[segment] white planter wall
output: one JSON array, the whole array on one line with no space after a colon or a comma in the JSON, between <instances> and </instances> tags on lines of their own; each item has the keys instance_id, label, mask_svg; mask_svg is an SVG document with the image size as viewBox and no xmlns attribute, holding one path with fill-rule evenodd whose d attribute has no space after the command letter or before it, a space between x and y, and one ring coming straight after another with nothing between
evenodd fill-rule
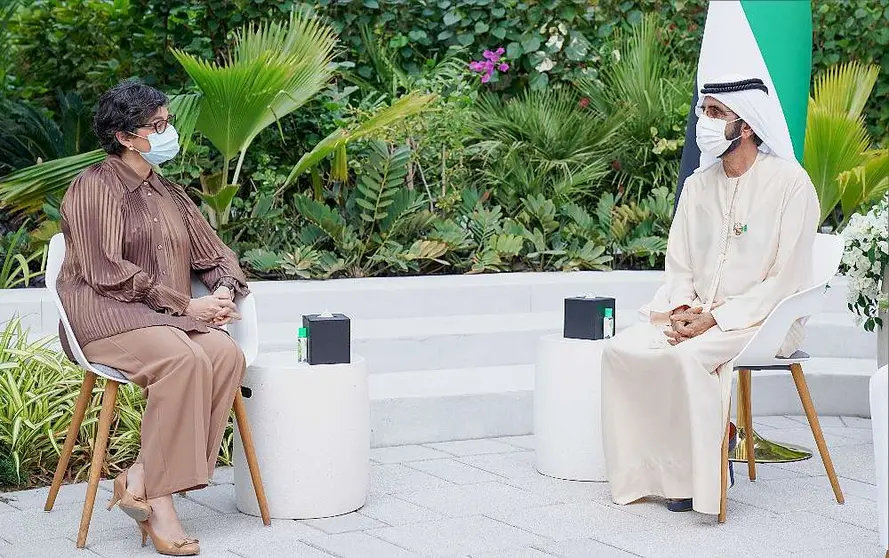
<instances>
[{"instance_id":1,"label":"white planter wall","mask_svg":"<svg viewBox=\"0 0 889 558\"><path fill-rule=\"evenodd\" d=\"M563 298L590 293L616 297L618 330L634 323L637 309L648 301L662 281L662 272L623 272L533 273L308 281L262 282L250 284L257 298L262 351L293 349L302 314L330 311L347 313L352 319L353 350L366 358L370 379L374 446L531 433L535 346L542 335L561 331ZM809 320L806 349L817 359L806 369L814 401L821 414L868 415L867 380L875 369L876 336L856 327L845 303L845 280L836 278L824 313ZM58 315L42 290L0 291L0 322L19 313L35 335L56 334ZM754 376L753 398L754 414L800 413L798 400L789 375L760 372Z\"/></svg>"}]
</instances>

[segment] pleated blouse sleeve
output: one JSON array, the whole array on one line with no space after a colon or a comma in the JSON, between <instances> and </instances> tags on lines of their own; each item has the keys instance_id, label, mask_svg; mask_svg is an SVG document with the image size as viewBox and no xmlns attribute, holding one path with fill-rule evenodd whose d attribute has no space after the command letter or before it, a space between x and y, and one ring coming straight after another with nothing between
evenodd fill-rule
<instances>
[{"instance_id":1,"label":"pleated blouse sleeve","mask_svg":"<svg viewBox=\"0 0 889 558\"><path fill-rule=\"evenodd\" d=\"M146 272L136 264L123 258L122 247L124 236L124 207L122 193L116 184L107 184L100 173L88 170L75 180L65 197L61 206L62 226L66 238L67 249L74 252L84 281L101 295L126 303L142 302L155 311L183 315L190 300L188 296L164 285L154 276Z\"/></svg>"},{"instance_id":2,"label":"pleated blouse sleeve","mask_svg":"<svg viewBox=\"0 0 889 558\"><path fill-rule=\"evenodd\" d=\"M246 296L249 292L246 277L239 264L237 256L230 248L223 243L201 213L198 207L178 185L168 183L168 189L172 192L188 231L191 249L191 267L205 286L212 292L222 286L228 287L231 292L239 296Z\"/></svg>"}]
</instances>

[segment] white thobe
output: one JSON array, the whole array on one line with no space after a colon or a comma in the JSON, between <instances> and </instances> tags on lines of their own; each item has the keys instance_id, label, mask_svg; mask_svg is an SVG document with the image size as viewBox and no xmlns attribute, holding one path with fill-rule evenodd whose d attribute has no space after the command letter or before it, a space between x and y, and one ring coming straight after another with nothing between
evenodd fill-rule
<instances>
[{"instance_id":1,"label":"white thobe","mask_svg":"<svg viewBox=\"0 0 889 558\"><path fill-rule=\"evenodd\" d=\"M670 231L666 258L666 281L647 308L642 310L643 322L625 330L607 343L602 360L603 436L607 470L614 503L625 504L646 496L692 498L695 511L717 515L720 503L720 452L729 409L733 362L757 328L781 300L810 285L812 249L820 214L816 192L806 172L797 163L762 153L742 177L727 178L721 163L695 174L686 181ZM703 334L670 347L664 334L671 311L685 305L711 311L718 325ZM803 323L796 323L778 353L782 357L793 353L803 341Z\"/></svg>"}]
</instances>

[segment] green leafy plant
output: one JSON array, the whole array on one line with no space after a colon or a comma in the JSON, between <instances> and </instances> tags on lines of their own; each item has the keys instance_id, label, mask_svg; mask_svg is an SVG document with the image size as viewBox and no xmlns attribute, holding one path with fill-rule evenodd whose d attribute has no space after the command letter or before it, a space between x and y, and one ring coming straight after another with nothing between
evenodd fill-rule
<instances>
[{"instance_id":1,"label":"green leafy plant","mask_svg":"<svg viewBox=\"0 0 889 558\"><path fill-rule=\"evenodd\" d=\"M480 178L481 185L490 190L493 197L511 217L521 209L521 200L541 194L560 203L592 198L599 191L601 180L607 173L607 166L619 124L617 119L607 120L599 118L578 106L576 93L570 90L529 92L505 102L492 95L482 97L474 108L475 125L473 135L477 143L472 148L478 155L484 168Z\"/></svg>"},{"instance_id":2,"label":"green leafy plant","mask_svg":"<svg viewBox=\"0 0 889 558\"><path fill-rule=\"evenodd\" d=\"M51 160L18 170L0 179L0 206L16 214L32 214L40 211L48 198L61 198L74 178L86 168L103 160L107 155L100 149ZM177 125L180 135L180 145L184 152L188 149L197 115L199 97L190 94L170 97L170 111L177 115Z\"/></svg>"},{"instance_id":3,"label":"green leafy plant","mask_svg":"<svg viewBox=\"0 0 889 558\"><path fill-rule=\"evenodd\" d=\"M211 225L220 226L227 222L229 206L238 189L241 170L246 152L251 143L262 130L282 117L298 109L324 86L331 77L330 63L333 56L336 40L331 30L316 19L292 12L288 23L269 22L243 28L236 33L234 48L225 65L203 60L174 48L173 54L197 85L203 97L196 127L222 154L223 162L219 181L205 181L205 189L199 195L210 209ZM229 175L230 162L238 157L231 181Z\"/></svg>"},{"instance_id":4,"label":"green leafy plant","mask_svg":"<svg viewBox=\"0 0 889 558\"><path fill-rule=\"evenodd\" d=\"M333 165L332 178L344 181L347 177L346 147L350 143L375 134L398 121L419 113L426 109L429 103L434 99L434 95L412 92L394 101L391 106L382 108L369 117L348 128L340 128L323 139L310 151L304 154L293 168L276 194L284 194L299 176L315 167L330 154L335 154ZM319 193L316 186L316 198Z\"/></svg>"},{"instance_id":5,"label":"green leafy plant","mask_svg":"<svg viewBox=\"0 0 889 558\"><path fill-rule=\"evenodd\" d=\"M386 271L397 273L417 272L423 262L435 262L441 265L447 265L442 258L447 248L443 243L422 239L422 233L435 218L426 208L427 202L423 195L403 186L411 153L408 147L391 148L386 142L375 141L370 143L371 153L363 174L359 177L357 186L349 191L341 206L334 208L309 196L300 194L294 197L294 205L299 215L309 223L300 233L301 240L319 252L300 253L290 261L297 269L313 259L323 275L342 274L353 277L376 275Z\"/></svg>"},{"instance_id":6,"label":"green leafy plant","mask_svg":"<svg viewBox=\"0 0 889 558\"><path fill-rule=\"evenodd\" d=\"M332 74L331 60L337 43L333 33L317 19L292 12L287 23L270 22L244 27L237 33L234 48L224 64L203 60L175 48L173 54L197 84L200 94L179 95L171 99L171 112L177 113L177 122L184 149L188 147L193 130L197 130L219 150L223 159L221 171L202 176L199 196L205 204L211 225L222 230L228 224L232 204L240 188L239 181L247 149L263 129L299 108L327 84ZM22 169L0 181L0 203L15 210L35 210L47 194L60 195L77 173L103 157L100 151L76 156ZM344 163L347 143L371 134L401 119L421 111L434 98L430 95L411 94L397 100L351 128L341 128L320 142L316 148L303 156L291 172L281 191L301 174L316 165L331 153L337 152ZM229 167L236 158L234 172L229 179Z\"/></svg>"},{"instance_id":7,"label":"green leafy plant","mask_svg":"<svg viewBox=\"0 0 889 558\"><path fill-rule=\"evenodd\" d=\"M15 232L3 239L3 260L0 269L0 288L7 289L32 286L33 282L45 273L47 252L45 243L33 249L29 247L26 222Z\"/></svg>"},{"instance_id":8,"label":"green leafy plant","mask_svg":"<svg viewBox=\"0 0 889 558\"><path fill-rule=\"evenodd\" d=\"M594 112L609 118L619 118L621 122L619 141L613 162L613 181L620 192L627 191L637 202L658 186L673 186L677 177L685 133L685 127L693 81L692 66L679 61L673 50L665 25L657 14L649 14L627 31L618 33L605 49L610 51L597 78L579 80L578 87Z\"/></svg>"},{"instance_id":9,"label":"green leafy plant","mask_svg":"<svg viewBox=\"0 0 889 558\"><path fill-rule=\"evenodd\" d=\"M72 416L83 379L83 371L56 350L57 338L53 337L32 340L20 317L14 317L0 327L0 412L0 487L9 488L45 485L51 480ZM141 423L145 402L140 389L132 384L120 388L111 431L103 476L116 474L132 464L139 452ZM103 386L100 380L94 389L88 411L84 418L69 465L70 478L75 481L86 477L92 456L90 446L96 436ZM219 460L220 464L231 464L232 425L229 421Z\"/></svg>"},{"instance_id":10,"label":"green leafy plant","mask_svg":"<svg viewBox=\"0 0 889 558\"><path fill-rule=\"evenodd\" d=\"M9 0L0 6L0 97L6 92L6 90L13 59L12 52L12 46L8 29L9 23L19 7L19 0Z\"/></svg>"},{"instance_id":11,"label":"green leafy plant","mask_svg":"<svg viewBox=\"0 0 889 558\"><path fill-rule=\"evenodd\" d=\"M872 149L870 137L866 129L862 113L879 74L879 68L852 62L830 68L816 78L812 96L809 102L803 164L814 184L820 200L822 223L829 218L840 229L859 207L879 199L889 188L889 149Z\"/></svg>"},{"instance_id":12,"label":"green leafy plant","mask_svg":"<svg viewBox=\"0 0 889 558\"><path fill-rule=\"evenodd\" d=\"M77 369L51 347L52 338L30 341L20 318L14 318L5 324L0 333L0 401L0 446L6 454L7 462L11 465L13 480L20 485L28 484L32 476L47 476L58 457L60 433L63 437L79 391L81 376Z\"/></svg>"},{"instance_id":13,"label":"green leafy plant","mask_svg":"<svg viewBox=\"0 0 889 558\"><path fill-rule=\"evenodd\" d=\"M813 19L813 70L815 74L826 72L830 67L851 61L857 61L863 64L889 68L889 27L885 24L889 16L889 0L815 0L812 5ZM889 72L883 71L877 78L867 112L863 115L870 134L876 143L884 148L889 147Z\"/></svg>"}]
</instances>

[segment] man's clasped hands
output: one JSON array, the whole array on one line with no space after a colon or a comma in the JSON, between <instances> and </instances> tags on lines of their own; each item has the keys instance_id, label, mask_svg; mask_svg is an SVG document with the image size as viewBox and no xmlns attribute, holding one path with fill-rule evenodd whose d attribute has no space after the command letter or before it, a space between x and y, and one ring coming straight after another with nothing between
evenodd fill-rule
<instances>
[{"instance_id":1,"label":"man's clasped hands","mask_svg":"<svg viewBox=\"0 0 889 558\"><path fill-rule=\"evenodd\" d=\"M703 312L702 307L695 307L683 306L676 309L671 313L670 320L671 324L665 330L665 334L668 339L668 343L674 346L682 342L702 334L717 324L713 316L710 312Z\"/></svg>"}]
</instances>

